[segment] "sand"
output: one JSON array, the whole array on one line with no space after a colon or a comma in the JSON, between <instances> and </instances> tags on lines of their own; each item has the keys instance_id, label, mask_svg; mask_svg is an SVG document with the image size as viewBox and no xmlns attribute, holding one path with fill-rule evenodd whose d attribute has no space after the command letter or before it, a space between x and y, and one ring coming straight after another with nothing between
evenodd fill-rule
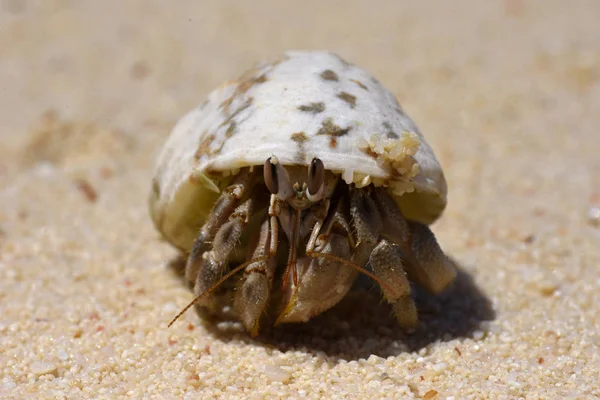
<instances>
[{"instance_id":1,"label":"sand","mask_svg":"<svg viewBox=\"0 0 600 400\"><path fill-rule=\"evenodd\" d=\"M299 2L255 1L133 1L3 0L0 7L0 398L153 398L157 399L264 398L583 399L600 398L600 301L600 132L600 1L545 0L425 2L309 1ZM357 291L333 309L309 323L278 328L252 339L237 324L203 319L192 310L168 330L166 324L193 297L178 273L177 252L158 236L147 213L153 159L177 119L197 104L220 82L233 78L256 61L296 48L333 50L373 73L398 96L406 112L415 119L439 157L449 182L449 206L433 228L442 246L460 270L455 287L437 298L419 294L422 324L414 335L402 334L376 290Z\"/></svg>"}]
</instances>

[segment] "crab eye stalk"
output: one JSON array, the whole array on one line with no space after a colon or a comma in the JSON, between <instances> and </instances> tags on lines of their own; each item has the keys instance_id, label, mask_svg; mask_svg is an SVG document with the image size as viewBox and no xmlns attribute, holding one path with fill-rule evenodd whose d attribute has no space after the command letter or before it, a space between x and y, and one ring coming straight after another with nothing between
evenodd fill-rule
<instances>
[{"instance_id":1,"label":"crab eye stalk","mask_svg":"<svg viewBox=\"0 0 600 400\"><path fill-rule=\"evenodd\" d=\"M268 190L273 194L277 194L279 190L279 187L277 173L277 166L272 161L270 156L264 163L264 170L263 172L265 185L266 185Z\"/></svg>"},{"instance_id":2,"label":"crab eye stalk","mask_svg":"<svg viewBox=\"0 0 600 400\"><path fill-rule=\"evenodd\" d=\"M322 161L318 158L313 158L309 167L308 172L308 178L307 182L308 186L308 194L311 196L316 196L322 187L324 179L324 165Z\"/></svg>"},{"instance_id":3,"label":"crab eye stalk","mask_svg":"<svg viewBox=\"0 0 600 400\"><path fill-rule=\"evenodd\" d=\"M277 198L284 201L290 199L294 194L294 192L288 173L282 164L281 164L276 156L271 156L265 162L263 172L264 181L267 188L272 194L277 196Z\"/></svg>"}]
</instances>

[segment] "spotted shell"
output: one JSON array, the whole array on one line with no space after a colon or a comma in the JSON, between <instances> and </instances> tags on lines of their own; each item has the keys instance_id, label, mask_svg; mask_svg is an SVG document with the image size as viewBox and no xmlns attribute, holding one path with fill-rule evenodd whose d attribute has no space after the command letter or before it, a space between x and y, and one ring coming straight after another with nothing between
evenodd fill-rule
<instances>
[{"instance_id":1,"label":"spotted shell","mask_svg":"<svg viewBox=\"0 0 600 400\"><path fill-rule=\"evenodd\" d=\"M323 51L289 51L281 58L248 71L238 80L226 83L211 93L206 101L183 117L174 128L157 160L150 199L150 211L155 225L172 244L185 251L190 249L199 228L209 213L220 191L240 168L261 165L273 154L285 165L308 165L313 157L319 157L327 169L340 174L346 183L361 187L371 184L388 187L406 217L428 224L437 219L445 208L447 188L443 172L434 154L415 124L403 111L393 94L382 86L372 75L332 53Z\"/></svg>"}]
</instances>

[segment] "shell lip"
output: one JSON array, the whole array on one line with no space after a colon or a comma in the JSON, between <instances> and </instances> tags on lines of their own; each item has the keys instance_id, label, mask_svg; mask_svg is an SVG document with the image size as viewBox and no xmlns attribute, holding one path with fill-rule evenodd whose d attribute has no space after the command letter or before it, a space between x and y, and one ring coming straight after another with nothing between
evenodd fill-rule
<instances>
[{"instance_id":1,"label":"shell lip","mask_svg":"<svg viewBox=\"0 0 600 400\"><path fill-rule=\"evenodd\" d=\"M418 154L415 158L422 170L412 178L406 177L402 174L392 173L378 164L373 158L365 159L364 155L356 154L346 154L342 156L337 152L320 151L316 154L306 153L303 158L298 158L297 154L288 151L284 151L280 148L274 146L269 148L263 148L259 154L242 150L234 151L211 160L199 163L193 172L217 177L230 175L229 171L234 171L245 167L262 166L269 156L276 156L283 165L308 167L313 158L317 157L324 161L326 169L341 174L345 171L352 171L355 183L365 176L371 176L372 178L393 181L411 181L419 191L442 195L445 187L445 181L440 169L425 165L418 160ZM434 179L429 175L440 175ZM438 174L434 173L433 169L439 170ZM439 188L441 180L443 188Z\"/></svg>"},{"instance_id":2,"label":"shell lip","mask_svg":"<svg viewBox=\"0 0 600 400\"><path fill-rule=\"evenodd\" d=\"M317 156L323 160L327 160L326 168L337 174L341 175L346 183L354 183L358 186L365 186L365 177L371 177L367 183L375 182L377 186L391 186L395 183L406 184L407 189L399 194L392 193L403 211L412 219L427 224L431 224L440 217L447 204L447 186L445 178L438 163L424 162L419 154L414 156L421 169L413 178L392 174L387 170L378 165L375 159L366 159L362 154L340 154L335 152L321 151L316 154L305 154L303 158L298 158L296 153L283 151L280 147L273 146L269 148L264 148L259 152L252 152L237 150L197 165L196 171L204 173L216 180L235 174L236 170L246 167L259 166L263 164L266 155L276 155L281 163L285 165L295 165L308 166L313 157ZM354 169L347 166L361 166Z\"/></svg>"},{"instance_id":3,"label":"shell lip","mask_svg":"<svg viewBox=\"0 0 600 400\"><path fill-rule=\"evenodd\" d=\"M339 153L333 152L321 151L317 154L305 153L303 158L298 158L297 154L290 152L282 151L281 147L272 147L261 150L260 155L241 150L230 152L227 156L223 155L209 161L201 163L197 166L197 170L202 171L211 175L218 175L221 173L246 167L258 166L262 166L265 160L270 156L276 156L281 164L288 166L303 166L308 167L313 158L317 157L324 161L326 170L340 172L346 170L348 165L360 165L360 168L352 170L358 173L384 179L390 178L391 174L378 166L374 159L365 160L364 156L351 154L343 155L344 161L340 162L341 157ZM270 154L265 157L264 154Z\"/></svg>"}]
</instances>

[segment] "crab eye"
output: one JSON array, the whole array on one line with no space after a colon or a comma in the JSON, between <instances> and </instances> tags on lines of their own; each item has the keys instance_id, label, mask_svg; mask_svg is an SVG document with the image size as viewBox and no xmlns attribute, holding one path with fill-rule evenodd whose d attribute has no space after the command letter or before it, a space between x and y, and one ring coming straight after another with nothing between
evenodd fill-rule
<instances>
[{"instance_id":1,"label":"crab eye","mask_svg":"<svg viewBox=\"0 0 600 400\"><path fill-rule=\"evenodd\" d=\"M273 194L277 194L279 190L279 186L278 181L276 164L272 163L271 156L265 162L264 166L264 170L263 172L265 184L268 190Z\"/></svg>"},{"instance_id":2,"label":"crab eye","mask_svg":"<svg viewBox=\"0 0 600 400\"><path fill-rule=\"evenodd\" d=\"M324 175L324 165L322 161L318 158L313 158L309 167L308 174L308 192L311 196L315 196L319 191L323 185Z\"/></svg>"}]
</instances>

